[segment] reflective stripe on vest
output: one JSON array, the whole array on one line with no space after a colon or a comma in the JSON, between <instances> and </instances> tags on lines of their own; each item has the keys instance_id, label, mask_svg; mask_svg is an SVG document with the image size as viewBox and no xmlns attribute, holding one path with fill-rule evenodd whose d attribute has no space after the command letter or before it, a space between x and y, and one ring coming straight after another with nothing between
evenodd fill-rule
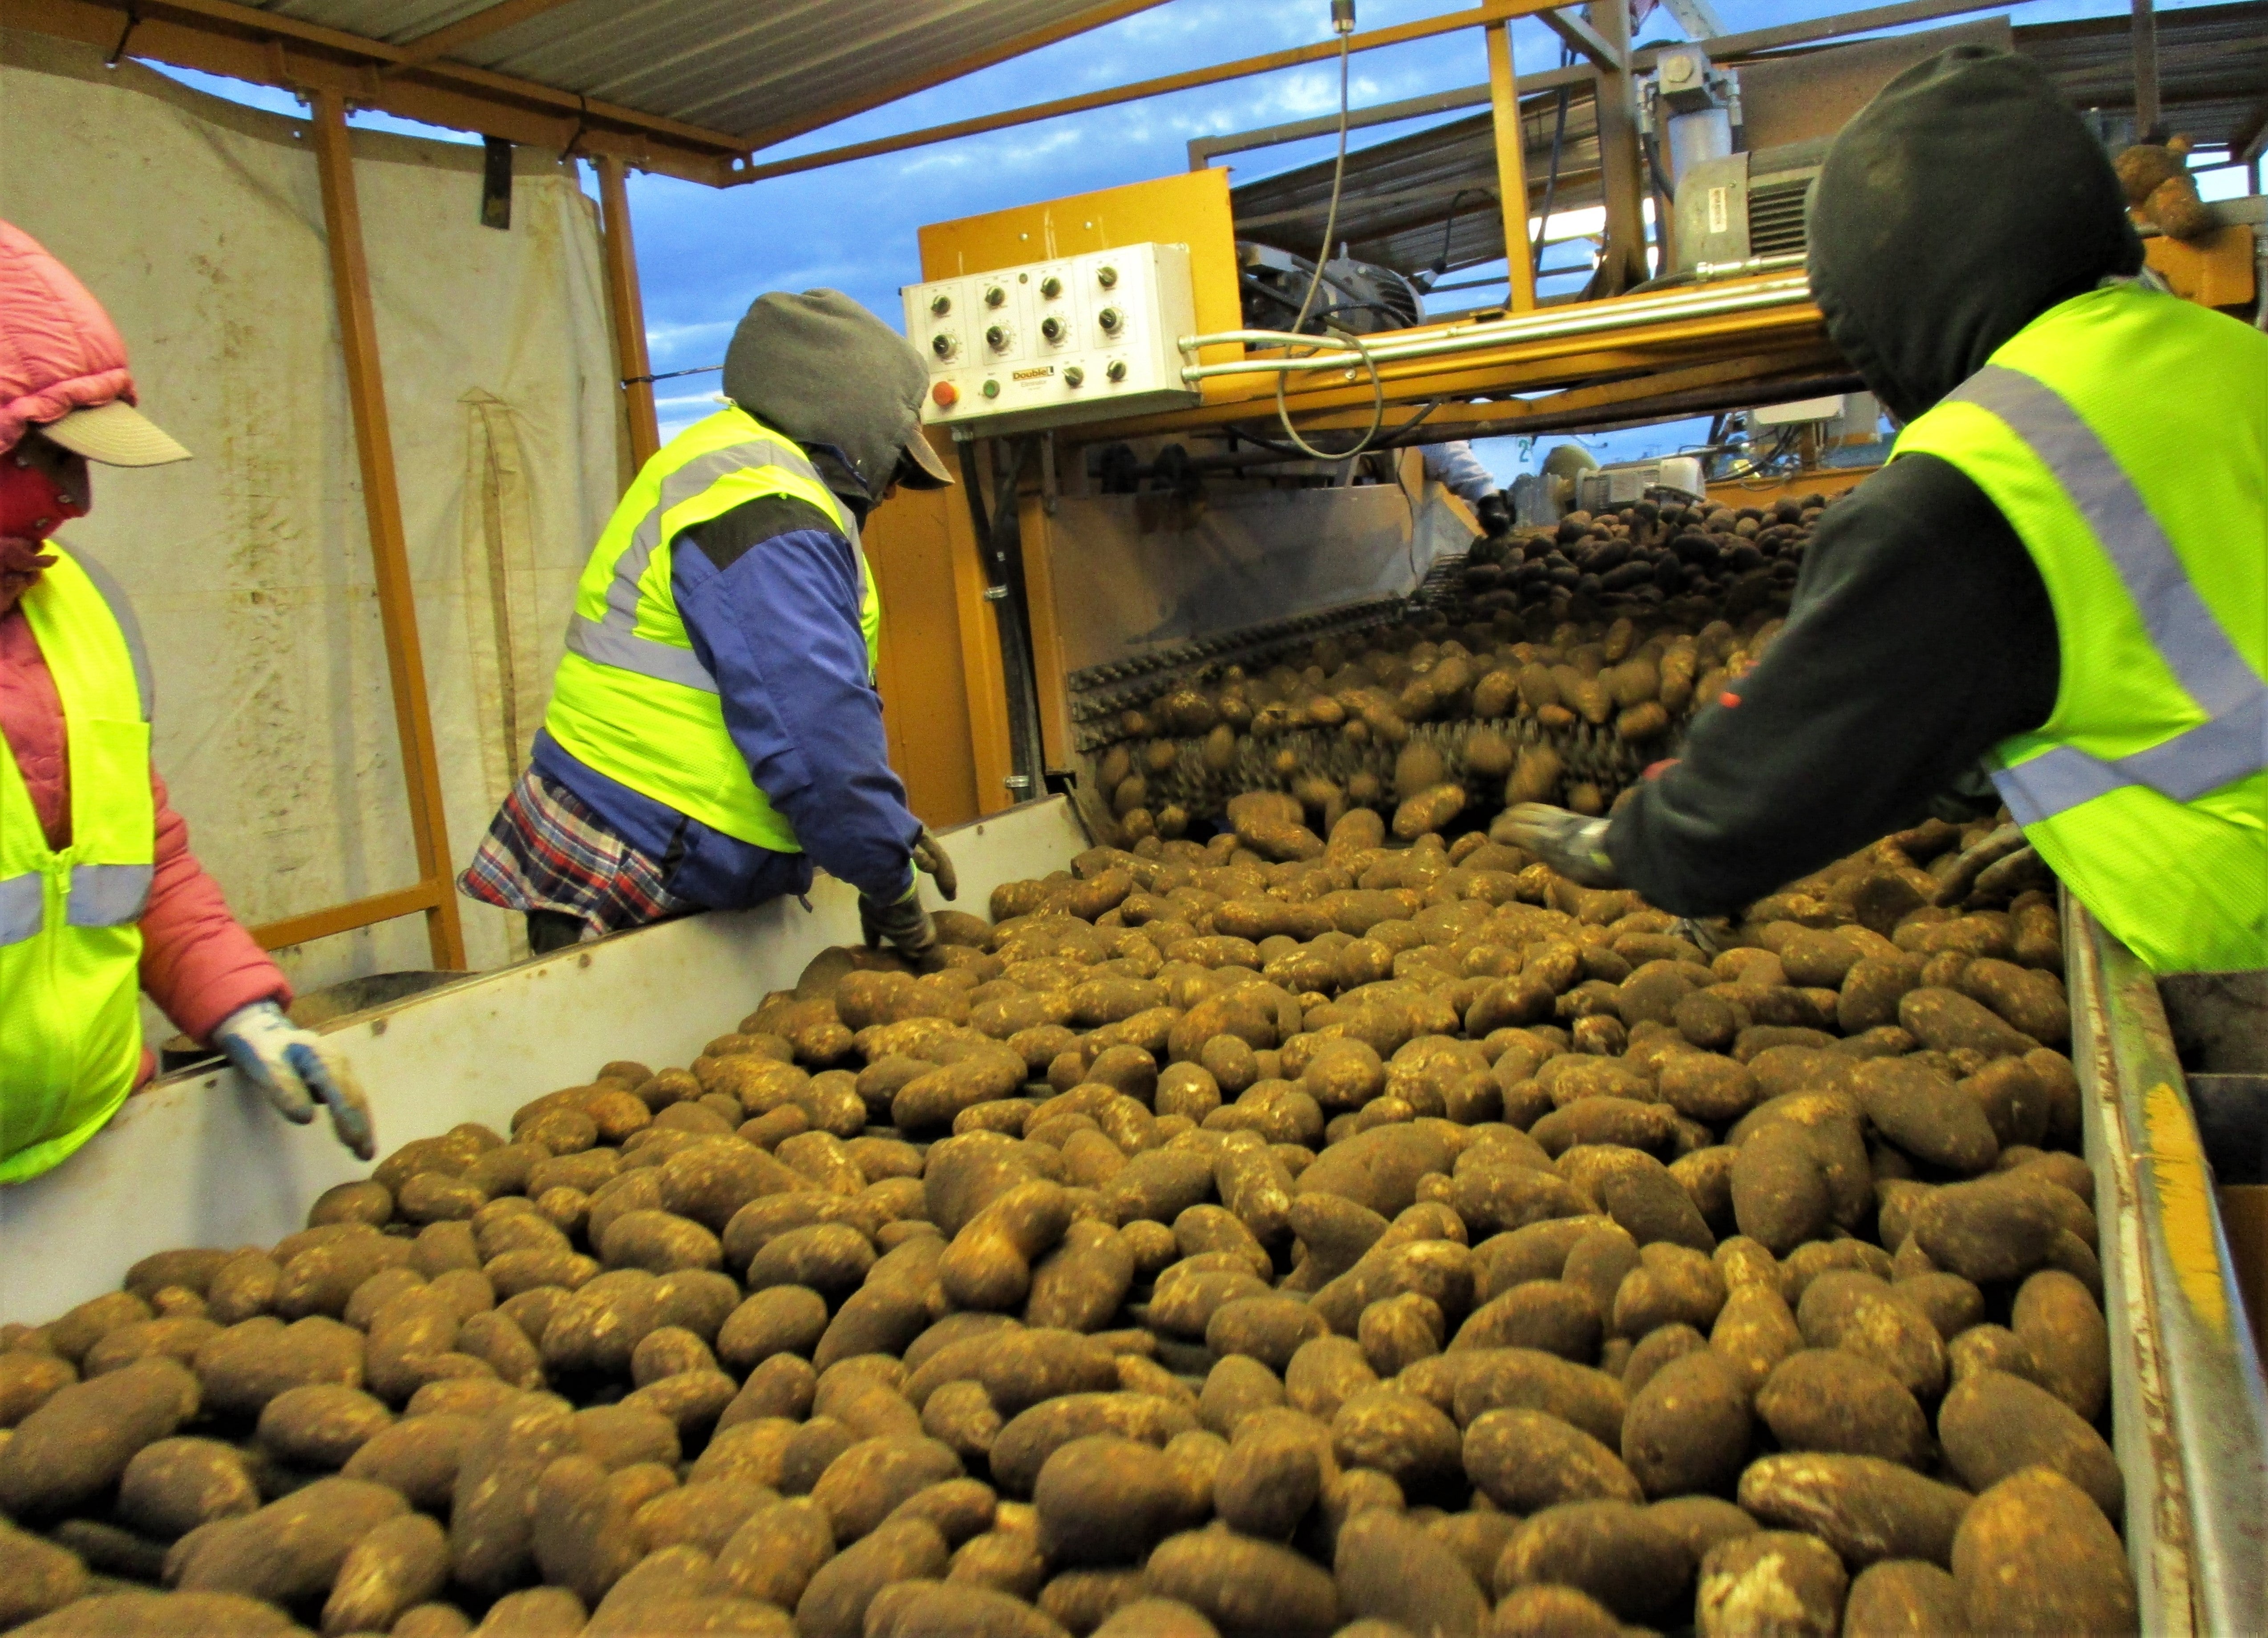
<instances>
[{"instance_id":1,"label":"reflective stripe on vest","mask_svg":"<svg viewBox=\"0 0 2268 1638\"><path fill-rule=\"evenodd\" d=\"M80 554L48 543L57 557L20 601L63 706L70 778L70 840L63 849L50 849L13 751L0 745L0 1183L16 1182L49 1169L89 1140L116 1111L130 1088L144 1051L138 997L142 933L138 923L151 886L156 818L149 751L150 669L129 607L109 578Z\"/></svg>"},{"instance_id":2,"label":"reflective stripe on vest","mask_svg":"<svg viewBox=\"0 0 2268 1638\"><path fill-rule=\"evenodd\" d=\"M566 643L570 650L594 661L714 694L719 692L715 681L693 651L640 637L636 631L640 582L659 545L665 514L696 498L722 479L749 468L775 466L822 487L822 480L800 450L792 444L766 438L750 440L699 457L662 478L658 501L637 523L607 587L605 617L594 621L578 613L571 616ZM857 520L844 508L837 507L836 518L851 545L862 595L868 586L868 572Z\"/></svg>"},{"instance_id":3,"label":"reflective stripe on vest","mask_svg":"<svg viewBox=\"0 0 2268 1638\"><path fill-rule=\"evenodd\" d=\"M880 608L855 519L798 446L734 406L688 428L649 460L610 519L581 575L544 727L555 742L584 765L723 834L777 852L800 851L792 826L770 803L731 736L716 680L703 664L674 602L674 554L688 530L756 499L781 496L816 510L850 547L856 622L871 687L878 663Z\"/></svg>"},{"instance_id":4,"label":"reflective stripe on vest","mask_svg":"<svg viewBox=\"0 0 2268 1638\"><path fill-rule=\"evenodd\" d=\"M151 864L85 865L73 867L68 897L67 924L85 927L120 926L138 922L146 904L153 877ZM128 598L110 573L85 551L73 548L70 558L103 601L124 641L132 669L142 722L151 720L154 694L153 674L138 623ZM0 948L18 942L40 933L44 919L41 874L33 871L0 879ZM45 550L59 551L50 541Z\"/></svg>"},{"instance_id":5,"label":"reflective stripe on vest","mask_svg":"<svg viewBox=\"0 0 2268 1638\"><path fill-rule=\"evenodd\" d=\"M2253 672L2204 601L2162 529L2110 451L2063 397L2040 380L2015 370L1988 365L1948 396L1992 412L2021 439L2062 484L2091 528L2144 622L2153 644L2183 686L2213 718L2145 750L2110 761L2066 744L1993 773L1994 781L2019 824L2035 824L2122 786L2141 784L2182 803L2268 767L2268 686Z\"/></svg>"}]
</instances>

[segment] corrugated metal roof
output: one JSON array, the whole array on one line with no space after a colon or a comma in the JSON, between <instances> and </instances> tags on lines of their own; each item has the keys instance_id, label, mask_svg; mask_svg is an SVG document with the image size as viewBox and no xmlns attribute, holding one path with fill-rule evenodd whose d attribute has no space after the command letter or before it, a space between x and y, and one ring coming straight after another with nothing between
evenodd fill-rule
<instances>
[{"instance_id":1,"label":"corrugated metal roof","mask_svg":"<svg viewBox=\"0 0 2268 1638\"><path fill-rule=\"evenodd\" d=\"M759 130L800 112L853 101L1094 10L1096 0L830 0L825 4L741 0L571 0L476 40L449 54L453 60L660 116L733 134ZM255 0L259 10L400 45L490 10L492 0Z\"/></svg>"},{"instance_id":2,"label":"corrugated metal roof","mask_svg":"<svg viewBox=\"0 0 2268 1638\"><path fill-rule=\"evenodd\" d=\"M1446 225L1451 270L1503 257L1491 116L1483 112L1349 154L1337 234L1356 255L1411 274L1440 260ZM2201 146L2226 142L2268 85L2268 2L2161 10L2157 16L2161 107L2169 129L2188 131ZM2017 27L2015 47L2041 65L2077 107L2128 112L2132 107L2132 60L2126 18ZM1311 257L1317 248L1329 195L1332 163L1327 159L1232 189L1238 234ZM1595 204L1601 197L1591 92L1580 85L1572 92L1554 210ZM1548 169L1554 100L1549 93L1521 99L1528 184L1538 200ZM1756 59L1791 61L1808 51Z\"/></svg>"},{"instance_id":3,"label":"corrugated metal roof","mask_svg":"<svg viewBox=\"0 0 2268 1638\"><path fill-rule=\"evenodd\" d=\"M2162 115L2171 130L2186 131L2202 146L2228 142L2248 115L2257 116L2268 87L2268 3L2190 7L2157 12L2156 26ZM2133 75L2129 19L2115 18L2071 23L2028 26L2015 30L2019 49L2039 63L2078 107L2131 112L2133 106Z\"/></svg>"}]
</instances>

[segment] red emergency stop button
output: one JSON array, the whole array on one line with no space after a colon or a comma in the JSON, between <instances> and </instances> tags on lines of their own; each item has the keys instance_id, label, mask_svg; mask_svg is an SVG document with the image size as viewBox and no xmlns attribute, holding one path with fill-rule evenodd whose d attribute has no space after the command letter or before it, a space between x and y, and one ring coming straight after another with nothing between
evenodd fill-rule
<instances>
[{"instance_id":1,"label":"red emergency stop button","mask_svg":"<svg viewBox=\"0 0 2268 1638\"><path fill-rule=\"evenodd\" d=\"M959 395L955 387L948 380L939 380L932 387L932 396L935 403L941 408L950 408L957 402Z\"/></svg>"}]
</instances>

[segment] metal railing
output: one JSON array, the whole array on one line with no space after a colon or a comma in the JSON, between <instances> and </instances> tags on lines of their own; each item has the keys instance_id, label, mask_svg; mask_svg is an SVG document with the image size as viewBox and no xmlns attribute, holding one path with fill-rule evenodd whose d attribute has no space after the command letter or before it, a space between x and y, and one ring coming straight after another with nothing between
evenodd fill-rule
<instances>
[{"instance_id":1,"label":"metal railing","mask_svg":"<svg viewBox=\"0 0 2268 1638\"><path fill-rule=\"evenodd\" d=\"M2073 1025L2072 1055L2085 1099L2086 1154L2096 1178L2105 1312L2110 1324L2114 1446L2126 1482L2125 1531L2145 1632L2231 1634L2258 1630L2268 1600L2268 1401L2182 1069L2154 978L2139 958L2066 893L2063 918Z\"/></svg>"},{"instance_id":2,"label":"metal railing","mask_svg":"<svg viewBox=\"0 0 2268 1638\"><path fill-rule=\"evenodd\" d=\"M1587 336L1643 326L1720 317L1808 303L1812 297L1808 277L1800 272L1723 289L1687 288L1645 297L1607 301L1379 339L1245 329L1193 335L1177 340L1185 356L1210 345L1230 343L1256 347L1313 350L1295 356L1286 352L1182 367L1184 384L1228 375L1363 371L1381 365L1487 351L1516 344Z\"/></svg>"}]
</instances>

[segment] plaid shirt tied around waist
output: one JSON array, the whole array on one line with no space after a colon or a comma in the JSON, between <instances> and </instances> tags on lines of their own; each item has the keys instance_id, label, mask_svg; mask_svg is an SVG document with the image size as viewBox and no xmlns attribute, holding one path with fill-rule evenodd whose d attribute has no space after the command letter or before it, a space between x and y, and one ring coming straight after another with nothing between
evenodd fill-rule
<instances>
[{"instance_id":1,"label":"plaid shirt tied around waist","mask_svg":"<svg viewBox=\"0 0 2268 1638\"><path fill-rule=\"evenodd\" d=\"M581 918L586 939L698 910L701 905L670 892L664 884L667 873L663 862L632 846L606 826L595 812L564 787L531 770L523 774L500 808L468 867L457 880L460 890L471 898L509 910L559 911Z\"/></svg>"}]
</instances>

